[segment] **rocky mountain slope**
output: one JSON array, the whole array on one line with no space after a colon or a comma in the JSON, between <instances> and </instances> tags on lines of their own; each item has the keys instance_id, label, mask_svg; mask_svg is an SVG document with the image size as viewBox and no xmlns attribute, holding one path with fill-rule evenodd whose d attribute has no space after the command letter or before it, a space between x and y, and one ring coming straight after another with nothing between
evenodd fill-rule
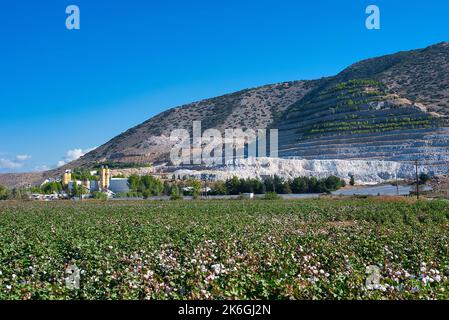
<instances>
[{"instance_id":1,"label":"rocky mountain slope","mask_svg":"<svg viewBox=\"0 0 449 320\"><path fill-rule=\"evenodd\" d=\"M280 156L284 158L294 157L311 160L327 160L332 159L378 161L386 160L403 162L408 165L417 158L423 165L438 166L438 172L449 171L449 124L449 42L444 42L422 49L401 52L358 62L350 66L335 76L312 81L293 81L250 89L198 102L168 110L119 135L81 158L48 174L56 175L66 168L91 167L104 163L135 166L168 162L168 155L172 144L169 140L170 132L175 129L186 129L191 131L193 121L202 120L202 129L216 128L222 131L227 128L278 128L280 135L279 144Z\"/></svg>"},{"instance_id":2,"label":"rocky mountain slope","mask_svg":"<svg viewBox=\"0 0 449 320\"><path fill-rule=\"evenodd\" d=\"M174 108L160 114L114 138L110 141L89 153L77 161L70 163L67 167L81 167L99 163L142 164L164 162L168 161L168 153L172 145L169 139L171 132L176 129L185 129L191 132L193 121L201 121L203 130L215 128L223 132L229 128L250 128L254 129L265 128L273 124L276 119L283 114L290 105L299 100L324 80L315 81L296 81L264 86L258 88L250 89Z\"/></svg>"},{"instance_id":3,"label":"rocky mountain slope","mask_svg":"<svg viewBox=\"0 0 449 320\"><path fill-rule=\"evenodd\" d=\"M191 129L193 120L202 120L203 129L214 128L221 130L228 128L255 128L275 127L280 129L280 148L282 157L294 156L309 159L378 159L408 161L419 158L441 164L447 161L448 134L445 128L449 110L449 44L445 42L423 49L402 52L359 62L349 67L334 77L313 81L296 81L255 88L171 109L118 136L69 166L87 166L97 163L128 163L133 164L168 161L167 154L171 146L169 139L171 130L180 128Z\"/></svg>"},{"instance_id":4,"label":"rocky mountain slope","mask_svg":"<svg viewBox=\"0 0 449 320\"><path fill-rule=\"evenodd\" d=\"M288 108L281 120L276 124L281 130L280 140L281 156L286 157L296 156L306 159L346 159L385 160L409 163L417 160L423 164L449 168L449 135L448 126L449 104L449 43L441 43L421 50L409 51L367 60L354 64L336 76L330 79Z\"/></svg>"}]
</instances>

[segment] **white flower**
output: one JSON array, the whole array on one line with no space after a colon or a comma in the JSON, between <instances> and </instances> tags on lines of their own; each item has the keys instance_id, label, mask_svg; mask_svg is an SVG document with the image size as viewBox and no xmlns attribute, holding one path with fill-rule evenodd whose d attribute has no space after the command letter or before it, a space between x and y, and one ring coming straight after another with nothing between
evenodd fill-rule
<instances>
[{"instance_id":1,"label":"white flower","mask_svg":"<svg viewBox=\"0 0 449 320\"><path fill-rule=\"evenodd\" d=\"M6 285L7 290L11 290L12 288L12 286L10 285Z\"/></svg>"},{"instance_id":2,"label":"white flower","mask_svg":"<svg viewBox=\"0 0 449 320\"><path fill-rule=\"evenodd\" d=\"M430 283L434 282L434 280L428 276L427 276L423 278L422 281L425 286L429 281Z\"/></svg>"}]
</instances>

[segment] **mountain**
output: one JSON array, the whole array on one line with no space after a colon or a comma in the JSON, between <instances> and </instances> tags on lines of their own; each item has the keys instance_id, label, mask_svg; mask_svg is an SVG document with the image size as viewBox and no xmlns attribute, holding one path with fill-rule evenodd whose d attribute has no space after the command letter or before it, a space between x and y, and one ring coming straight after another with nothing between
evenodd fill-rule
<instances>
[{"instance_id":1,"label":"mountain","mask_svg":"<svg viewBox=\"0 0 449 320\"><path fill-rule=\"evenodd\" d=\"M299 81L288 82L249 89L226 95L170 109L123 133L76 161L69 164L68 168L88 166L94 164L103 163L129 165L165 162L169 161L168 154L172 144L169 140L172 130L179 129L185 129L191 132L193 121L202 121L202 129L215 128L223 132L226 128L250 128L254 129L265 128L273 124L287 109L291 105L302 98L309 92L325 80Z\"/></svg>"},{"instance_id":2,"label":"mountain","mask_svg":"<svg viewBox=\"0 0 449 320\"><path fill-rule=\"evenodd\" d=\"M170 109L121 134L75 161L48 174L57 175L64 169L80 167L90 168L102 164L121 166L138 166L150 163L166 163L172 144L169 140L170 132L175 129L186 129L191 131L193 121L202 120L202 129L215 128L222 131L226 128L279 128L280 157L298 157L306 159L389 160L409 163L419 159L429 165L442 167L449 172L449 124L449 42L443 42L423 49L400 52L355 63L335 76L311 81L293 81L254 88Z\"/></svg>"},{"instance_id":3,"label":"mountain","mask_svg":"<svg viewBox=\"0 0 449 320\"><path fill-rule=\"evenodd\" d=\"M398 53L359 62L349 67L334 77L330 78L289 107L276 125L281 131L279 144L281 157L295 156L307 159L345 159L388 160L404 162L412 162L416 160L434 166L448 166L449 133L448 129L449 101L449 43L445 42L424 49Z\"/></svg>"}]
</instances>

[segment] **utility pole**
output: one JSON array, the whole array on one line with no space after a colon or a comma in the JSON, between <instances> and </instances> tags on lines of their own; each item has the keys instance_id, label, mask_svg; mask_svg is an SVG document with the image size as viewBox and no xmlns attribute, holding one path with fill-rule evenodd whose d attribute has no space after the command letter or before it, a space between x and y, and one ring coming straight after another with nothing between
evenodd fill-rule
<instances>
[{"instance_id":1,"label":"utility pole","mask_svg":"<svg viewBox=\"0 0 449 320\"><path fill-rule=\"evenodd\" d=\"M416 190L417 198L419 201L419 182L418 165L418 160L415 161L416 175Z\"/></svg>"},{"instance_id":2,"label":"utility pole","mask_svg":"<svg viewBox=\"0 0 449 320\"><path fill-rule=\"evenodd\" d=\"M396 191L398 196L399 196L399 192L398 177L398 171L396 168L396 177L395 175L396 181Z\"/></svg>"}]
</instances>

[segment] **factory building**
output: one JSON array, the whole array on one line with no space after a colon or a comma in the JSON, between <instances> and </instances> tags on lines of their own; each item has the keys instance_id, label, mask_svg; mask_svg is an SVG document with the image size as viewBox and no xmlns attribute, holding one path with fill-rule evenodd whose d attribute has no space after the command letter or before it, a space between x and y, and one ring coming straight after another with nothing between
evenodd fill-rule
<instances>
[{"instance_id":1,"label":"factory building","mask_svg":"<svg viewBox=\"0 0 449 320\"><path fill-rule=\"evenodd\" d=\"M62 183L64 187L67 187L72 180L71 171L72 170L65 170L64 174L63 175Z\"/></svg>"},{"instance_id":2,"label":"factory building","mask_svg":"<svg viewBox=\"0 0 449 320\"><path fill-rule=\"evenodd\" d=\"M102 166L99 172L99 181L94 180L76 181L72 181L71 173L70 169L66 171L63 176L63 183L68 189L70 193L73 188L74 184L82 186L90 193L97 191L106 192L104 193L112 194L129 192L128 179L124 178L112 178L111 171L107 166Z\"/></svg>"},{"instance_id":3,"label":"factory building","mask_svg":"<svg viewBox=\"0 0 449 320\"><path fill-rule=\"evenodd\" d=\"M129 192L129 190L128 179L124 178L111 178L109 184L109 190L115 193L124 193Z\"/></svg>"},{"instance_id":4,"label":"factory building","mask_svg":"<svg viewBox=\"0 0 449 320\"><path fill-rule=\"evenodd\" d=\"M110 169L106 166L102 166L100 170L100 185L101 189L109 189L111 177L111 173Z\"/></svg>"}]
</instances>

